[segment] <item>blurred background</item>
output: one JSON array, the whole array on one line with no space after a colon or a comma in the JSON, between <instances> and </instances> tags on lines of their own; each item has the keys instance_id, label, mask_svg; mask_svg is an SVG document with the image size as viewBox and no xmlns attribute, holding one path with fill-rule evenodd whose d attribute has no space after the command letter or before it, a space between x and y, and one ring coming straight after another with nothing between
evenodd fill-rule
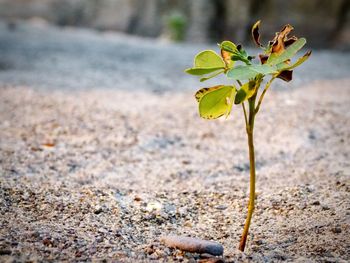
<instances>
[{"instance_id":1,"label":"blurred background","mask_svg":"<svg viewBox=\"0 0 350 263\"><path fill-rule=\"evenodd\" d=\"M350 125L350 0L0 0L0 262L63 261L74 258L80 261L102 260L155 261L163 255L157 241L161 235L173 232L219 241L225 246L225 253L232 257L226 262L238 262L250 258L252 262L271 262L285 260L293 262L349 262ZM194 56L203 49L219 50L216 43L227 40L246 45L248 54L255 55L262 50L252 46L250 27L260 18L262 41L265 45L286 22L294 26L296 36L306 38L308 43L293 60L312 50L310 59L294 70L292 82L276 80L265 99L256 124L257 188L259 202L249 255L233 252L241 231L242 213L246 207L249 166L242 109L237 105L228 121L206 121L198 117L198 105L193 95L200 88L235 82L222 74L203 83L195 76L185 75L184 70L192 66ZM153 213L155 205L162 208L159 215ZM188 260L182 256L162 261Z\"/></svg>"},{"instance_id":2,"label":"blurred background","mask_svg":"<svg viewBox=\"0 0 350 263\"><path fill-rule=\"evenodd\" d=\"M10 27L15 27L17 20L38 19L60 26L86 27L104 31L109 30L148 37L168 39L179 41L207 43L217 42L223 39L238 40L242 42L248 42L250 35L249 31L252 24L259 19L263 20L262 28L263 38L265 42L273 37L272 32L276 31L286 23L292 24L297 30L297 35L306 37L313 48L328 48L344 50L350 50L350 0L344 0L239 0L198 0L192 1L180 0L32 0L0 0L0 19L6 21Z\"/></svg>"}]
</instances>

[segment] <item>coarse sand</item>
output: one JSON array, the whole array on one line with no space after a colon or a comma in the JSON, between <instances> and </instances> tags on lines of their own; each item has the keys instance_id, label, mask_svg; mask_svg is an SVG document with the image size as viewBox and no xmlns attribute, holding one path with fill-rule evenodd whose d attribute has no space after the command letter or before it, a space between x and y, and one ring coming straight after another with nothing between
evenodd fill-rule
<instances>
[{"instance_id":1,"label":"coarse sand","mask_svg":"<svg viewBox=\"0 0 350 263\"><path fill-rule=\"evenodd\" d=\"M206 121L198 117L197 104L192 94L200 85L190 76L179 74L176 70L186 62L190 66L192 58L189 54L202 48L194 45L181 46L144 40L145 49L141 40L125 36L101 35L72 29L40 28L24 25L12 33L2 29L0 39L14 40L12 47L2 44L0 50L6 51L0 78L0 261L87 261L103 259L122 262L177 261L200 261L202 256L167 248L159 242L162 235L175 234L196 237L219 242L224 246L224 260L228 262L350 262L350 110L350 80L344 72L350 68L341 56L349 58L349 54L314 52L315 60L319 62L326 57L337 57L323 63L336 65L338 60L345 68L325 78L321 71L315 72L310 68L300 68L300 77L295 80L297 84L283 84L281 80L266 96L256 120L255 141L257 168L257 205L253 218L246 251L242 253L237 248L246 215L249 190L249 167L246 137L241 107L236 106L228 120ZM147 81L147 62L141 61L140 80L136 80L138 75L136 63L128 62L130 67L135 65L135 71L120 72L116 61L115 72L121 78L120 82L109 75L115 66L102 70L96 65L96 78L80 82L79 72L61 72L64 61L51 65L36 59L34 49L58 60L68 51L64 48L56 49L50 41L35 40L35 33L39 30L52 34L68 48L70 42L77 46L89 39L96 45L102 39L109 45L120 45L127 41L145 52L167 51L171 62ZM17 41L24 34L28 40L29 51ZM82 69L81 77L90 76L92 71ZM172 79L171 72L175 68L179 83ZM127 86L128 77L133 85L141 85L144 80L145 87ZM75 71L84 65L77 57L78 68L70 64ZM97 81L105 73L107 81L103 84ZM99 53L91 51L90 56L97 59ZM161 80L155 88L153 84L157 77ZM179 57L179 49L183 49L184 55ZM298 87L305 77L305 85ZM170 88L170 81L178 88ZM67 81L72 87L63 86ZM31 63L24 60L25 55Z\"/></svg>"}]
</instances>

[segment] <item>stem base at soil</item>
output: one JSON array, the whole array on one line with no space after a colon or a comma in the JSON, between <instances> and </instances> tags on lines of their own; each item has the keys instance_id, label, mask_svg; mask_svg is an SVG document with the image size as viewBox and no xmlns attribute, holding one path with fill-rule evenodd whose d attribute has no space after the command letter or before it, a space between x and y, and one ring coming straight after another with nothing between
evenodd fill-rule
<instances>
[{"instance_id":1,"label":"stem base at soil","mask_svg":"<svg viewBox=\"0 0 350 263\"><path fill-rule=\"evenodd\" d=\"M253 134L255 114L256 114L255 109L255 102L256 96L253 96L249 101L249 117L248 124L246 128L247 132L249 150L250 170L250 193L247 217L244 228L241 238L239 246L239 250L244 251L246 243L250 225L255 206L255 158L254 147Z\"/></svg>"}]
</instances>

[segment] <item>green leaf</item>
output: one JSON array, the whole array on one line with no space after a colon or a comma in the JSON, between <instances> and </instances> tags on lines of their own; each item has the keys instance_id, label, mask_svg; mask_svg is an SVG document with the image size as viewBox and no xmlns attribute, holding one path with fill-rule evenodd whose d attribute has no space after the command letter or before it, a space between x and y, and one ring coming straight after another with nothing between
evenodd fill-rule
<instances>
[{"instance_id":1,"label":"green leaf","mask_svg":"<svg viewBox=\"0 0 350 263\"><path fill-rule=\"evenodd\" d=\"M206 77L202 77L200 80L200 82L203 82L207 80L217 76L218 75L225 72L223 71L225 70L221 70L219 71L218 71Z\"/></svg>"},{"instance_id":2,"label":"green leaf","mask_svg":"<svg viewBox=\"0 0 350 263\"><path fill-rule=\"evenodd\" d=\"M241 45L236 46L235 44L229 41L223 41L220 45L222 52L221 52L224 59L226 61L225 57L226 57L225 53L229 53L230 57L230 60L235 61L241 61L247 64L251 64L250 62L251 58L247 53L242 47Z\"/></svg>"},{"instance_id":3,"label":"green leaf","mask_svg":"<svg viewBox=\"0 0 350 263\"><path fill-rule=\"evenodd\" d=\"M251 68L252 67L246 66L238 66L228 71L227 76L229 78L231 78L237 80L245 80L255 78L256 74L260 74Z\"/></svg>"},{"instance_id":4,"label":"green leaf","mask_svg":"<svg viewBox=\"0 0 350 263\"><path fill-rule=\"evenodd\" d=\"M216 72L219 70L223 70L225 67L225 63L221 57L213 51L211 50L206 50L197 54L194 60L194 67L185 70L185 72L189 74L194 75L200 76ZM211 77L209 76L208 75L207 79Z\"/></svg>"},{"instance_id":5,"label":"green leaf","mask_svg":"<svg viewBox=\"0 0 350 263\"><path fill-rule=\"evenodd\" d=\"M304 38L300 38L292 44L280 54L272 53L269 57L266 63L269 65L276 65L286 61L292 58L306 43L306 39Z\"/></svg>"},{"instance_id":6,"label":"green leaf","mask_svg":"<svg viewBox=\"0 0 350 263\"><path fill-rule=\"evenodd\" d=\"M190 68L185 70L185 72L192 75L196 75L199 76L204 75L215 72L216 71L223 69L222 67L218 67L214 68Z\"/></svg>"},{"instance_id":7,"label":"green leaf","mask_svg":"<svg viewBox=\"0 0 350 263\"><path fill-rule=\"evenodd\" d=\"M286 70L290 70L295 68L297 67L306 61L310 56L312 52L310 51L309 51L302 56L303 57L298 58L298 59L295 63L291 65L286 63L281 63L277 65L277 69L280 71Z\"/></svg>"},{"instance_id":8,"label":"green leaf","mask_svg":"<svg viewBox=\"0 0 350 263\"><path fill-rule=\"evenodd\" d=\"M236 52L238 52L235 44L229 41L224 41L219 45L221 49L221 55L225 63L227 68L232 68L234 64L234 62L232 59L232 55Z\"/></svg>"},{"instance_id":9,"label":"green leaf","mask_svg":"<svg viewBox=\"0 0 350 263\"><path fill-rule=\"evenodd\" d=\"M211 50L206 50L199 53L195 56L194 63L194 68L224 68L225 66L225 64L221 57L218 54Z\"/></svg>"},{"instance_id":10,"label":"green leaf","mask_svg":"<svg viewBox=\"0 0 350 263\"><path fill-rule=\"evenodd\" d=\"M235 52L231 58L235 61L241 61L248 65L251 65L251 61L252 57L248 56L247 52L245 51L241 45L238 45L237 48L237 52Z\"/></svg>"},{"instance_id":11,"label":"green leaf","mask_svg":"<svg viewBox=\"0 0 350 263\"><path fill-rule=\"evenodd\" d=\"M253 96L255 92L256 88L255 82L254 81L250 81L242 85L242 86L237 92L234 103L237 104L239 104Z\"/></svg>"},{"instance_id":12,"label":"green leaf","mask_svg":"<svg viewBox=\"0 0 350 263\"><path fill-rule=\"evenodd\" d=\"M233 42L229 41L223 41L220 45L219 44L220 48L224 50L233 54L234 53L238 51L236 46Z\"/></svg>"},{"instance_id":13,"label":"green leaf","mask_svg":"<svg viewBox=\"0 0 350 263\"><path fill-rule=\"evenodd\" d=\"M277 73L276 68L268 65L263 64L265 65L256 65L238 66L228 71L227 76L229 78L231 78L237 80L244 80L251 79L255 78L258 74L262 74L264 75Z\"/></svg>"},{"instance_id":14,"label":"green leaf","mask_svg":"<svg viewBox=\"0 0 350 263\"><path fill-rule=\"evenodd\" d=\"M262 74L265 75L277 73L277 72L276 68L268 65L263 64L265 65L253 65L249 66L249 67L257 72Z\"/></svg>"},{"instance_id":15,"label":"green leaf","mask_svg":"<svg viewBox=\"0 0 350 263\"><path fill-rule=\"evenodd\" d=\"M206 94L209 92L219 89L223 87L223 85L218 85L216 86L215 86L207 88L202 88L195 93L195 97L198 103L199 101L200 103L201 98Z\"/></svg>"},{"instance_id":16,"label":"green leaf","mask_svg":"<svg viewBox=\"0 0 350 263\"><path fill-rule=\"evenodd\" d=\"M198 91L195 96L199 104L199 112L201 117L207 119L215 119L220 117L224 115L228 116L231 110L234 101L234 97L236 93L236 88L233 86L227 86L222 85L209 88L205 88Z\"/></svg>"},{"instance_id":17,"label":"green leaf","mask_svg":"<svg viewBox=\"0 0 350 263\"><path fill-rule=\"evenodd\" d=\"M248 55L245 49L243 49L240 45L240 48L238 50L242 57L246 59L247 59Z\"/></svg>"}]
</instances>

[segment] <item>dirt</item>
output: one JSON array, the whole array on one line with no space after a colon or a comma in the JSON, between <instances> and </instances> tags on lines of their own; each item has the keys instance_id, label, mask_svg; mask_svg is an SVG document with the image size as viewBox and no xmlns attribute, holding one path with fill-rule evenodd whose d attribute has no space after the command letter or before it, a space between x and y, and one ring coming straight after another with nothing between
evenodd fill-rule
<instances>
[{"instance_id":1,"label":"dirt","mask_svg":"<svg viewBox=\"0 0 350 263\"><path fill-rule=\"evenodd\" d=\"M255 142L257 165L257 206L254 214L246 251L242 253L237 248L247 209L249 178L247 145L241 108L236 107L228 120L207 121L199 118L193 93L200 85L192 77L183 75L179 68L191 63L191 54L204 48L196 45L175 45L117 35L23 25L15 32L1 31L0 37L13 45L2 44L4 66L0 74L0 211L0 261L76 261L105 259L125 262L146 261L199 261L202 256L164 247L159 240L161 236L174 234L201 238L220 242L224 247L224 259L228 262L269 262L273 261L314 262L346 262L350 260L350 165L349 161L350 137L350 80L347 75L349 54L319 51L309 60L311 64L295 72L295 81L287 85L279 81L274 89L268 93L256 120ZM69 60L70 55L86 44L86 40L91 40L91 49L85 51L91 58L79 57ZM124 71L120 70L118 60L112 61L113 57L124 53L126 59ZM127 60L138 45L140 64ZM318 68L321 61L327 66L340 69L323 74ZM152 56L163 64L168 56L168 64L158 67L156 62L147 68L147 61L153 61ZM38 37L38 31L53 35L46 41ZM64 58L68 60L50 64L48 57ZM105 58L114 45L116 50L110 61ZM83 68L88 61L95 61L94 69ZM111 65L103 70L99 68L99 62ZM158 72L147 79L148 73L159 68ZM146 58L141 55L148 52L152 55ZM99 84L104 75L107 80ZM28 39L25 44L18 40ZM119 49L125 43L125 50Z\"/></svg>"}]
</instances>

